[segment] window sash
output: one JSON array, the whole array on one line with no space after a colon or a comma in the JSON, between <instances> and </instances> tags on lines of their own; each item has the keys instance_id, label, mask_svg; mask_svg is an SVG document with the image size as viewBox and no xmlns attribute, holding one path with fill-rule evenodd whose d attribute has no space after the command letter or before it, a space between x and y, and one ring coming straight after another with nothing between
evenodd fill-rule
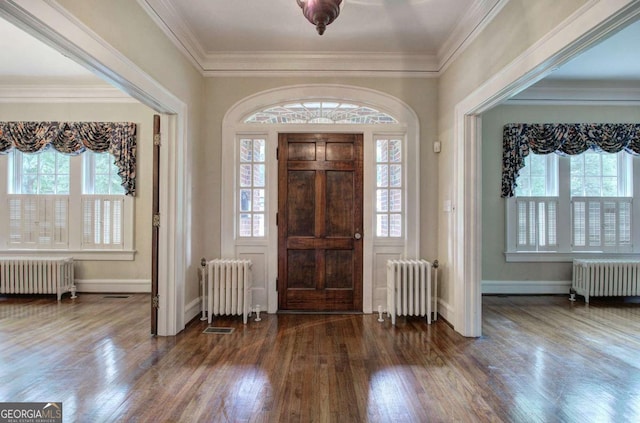
<instances>
[{"instance_id":1,"label":"window sash","mask_svg":"<svg viewBox=\"0 0 640 423\"><path fill-rule=\"evenodd\" d=\"M627 153L617 154L617 174L618 196L571 196L571 177L576 175L575 169L571 175L571 157L557 157L558 165L557 170L546 179L557 179L558 195L535 197L517 196L506 200L507 219L506 217L507 253L531 252L580 253L598 252L620 254L634 253L634 243L638 238L638 230L633 225L633 217L640 215L638 205L633 204L633 194L639 190L633 186L633 173L638 164ZM538 239L541 230L549 231L548 222L540 208L540 201L557 200L556 217L556 239L555 246L549 242L548 233L546 238ZM589 168L590 176L610 177L601 164L597 169Z\"/></svg>"}]
</instances>

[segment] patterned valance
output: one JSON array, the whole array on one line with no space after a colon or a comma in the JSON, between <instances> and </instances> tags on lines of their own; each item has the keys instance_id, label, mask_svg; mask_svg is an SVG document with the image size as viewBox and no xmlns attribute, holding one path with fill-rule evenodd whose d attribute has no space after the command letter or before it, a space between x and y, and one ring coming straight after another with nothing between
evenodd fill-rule
<instances>
[{"instance_id":1,"label":"patterned valance","mask_svg":"<svg viewBox=\"0 0 640 423\"><path fill-rule=\"evenodd\" d=\"M596 151L610 153L617 153L624 150L633 155L640 155L640 124L597 124L589 123L567 124L514 124L505 125L503 131L503 161L502 184L502 197L511 197L515 195L516 183L519 172L524 166L524 159L531 152L538 154L545 154L554 153L564 155L575 155L580 154L590 149Z\"/></svg>"},{"instance_id":2,"label":"patterned valance","mask_svg":"<svg viewBox=\"0 0 640 423\"><path fill-rule=\"evenodd\" d=\"M58 152L71 155L76 155L88 150L95 152L108 152L113 154L123 186L127 195L135 196L136 162L136 124L124 122L0 122L0 154L6 154L14 148L24 153L36 153L52 147Z\"/></svg>"}]
</instances>

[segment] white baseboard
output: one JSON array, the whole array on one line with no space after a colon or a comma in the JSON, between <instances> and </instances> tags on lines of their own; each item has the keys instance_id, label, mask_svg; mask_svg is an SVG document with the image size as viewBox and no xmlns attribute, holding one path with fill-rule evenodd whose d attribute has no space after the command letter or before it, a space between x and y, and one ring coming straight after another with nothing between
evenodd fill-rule
<instances>
[{"instance_id":1,"label":"white baseboard","mask_svg":"<svg viewBox=\"0 0 640 423\"><path fill-rule=\"evenodd\" d=\"M494 281L482 280L482 293L487 294L568 294L571 285L571 281Z\"/></svg>"},{"instance_id":2,"label":"white baseboard","mask_svg":"<svg viewBox=\"0 0 640 423\"><path fill-rule=\"evenodd\" d=\"M201 297L198 297L185 305L184 322L189 322L197 316L201 314L201 301L202 301Z\"/></svg>"},{"instance_id":3,"label":"white baseboard","mask_svg":"<svg viewBox=\"0 0 640 423\"><path fill-rule=\"evenodd\" d=\"M94 293L151 293L151 281L146 279L124 280L111 280L89 279L75 279L75 283L77 292Z\"/></svg>"}]
</instances>

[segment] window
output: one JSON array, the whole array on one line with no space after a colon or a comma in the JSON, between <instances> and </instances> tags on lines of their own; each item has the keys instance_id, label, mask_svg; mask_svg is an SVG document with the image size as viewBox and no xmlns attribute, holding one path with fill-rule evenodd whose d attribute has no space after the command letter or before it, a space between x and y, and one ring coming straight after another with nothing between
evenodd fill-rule
<instances>
[{"instance_id":1,"label":"window","mask_svg":"<svg viewBox=\"0 0 640 423\"><path fill-rule=\"evenodd\" d=\"M377 138L376 144L376 236L382 238L398 238L403 236L403 174L402 151L402 140L397 138Z\"/></svg>"},{"instance_id":2,"label":"window","mask_svg":"<svg viewBox=\"0 0 640 423\"><path fill-rule=\"evenodd\" d=\"M529 154L525 159L525 165L517 178L516 196L507 201L507 252L595 252L624 253L633 252L633 167L632 156L624 152L611 154L588 151L579 155L567 156Z\"/></svg>"},{"instance_id":3,"label":"window","mask_svg":"<svg viewBox=\"0 0 640 423\"><path fill-rule=\"evenodd\" d=\"M262 138L241 138L239 142L238 189L238 233L239 237L265 237L265 215L266 159L266 140Z\"/></svg>"},{"instance_id":4,"label":"window","mask_svg":"<svg viewBox=\"0 0 640 423\"><path fill-rule=\"evenodd\" d=\"M279 124L277 123L292 124L296 123L305 124L394 124L398 121L388 114L364 105L331 101L325 101L317 100L277 105L252 114L245 119L245 123Z\"/></svg>"},{"instance_id":5,"label":"window","mask_svg":"<svg viewBox=\"0 0 640 423\"><path fill-rule=\"evenodd\" d=\"M8 210L8 223L0 232L0 238L6 238L7 248L20 250L31 249L87 251L132 249L133 199L124 195L124 190L112 155L108 153L95 153L88 151L76 156L65 155L50 148L39 153L26 154L14 149L8 156L7 192ZM125 230L128 226L129 234L125 237Z\"/></svg>"}]
</instances>

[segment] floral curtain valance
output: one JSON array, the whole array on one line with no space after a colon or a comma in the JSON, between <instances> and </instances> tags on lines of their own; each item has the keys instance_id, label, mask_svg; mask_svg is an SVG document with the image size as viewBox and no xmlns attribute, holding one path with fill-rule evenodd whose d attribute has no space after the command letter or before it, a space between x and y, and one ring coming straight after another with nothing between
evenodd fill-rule
<instances>
[{"instance_id":1,"label":"floral curtain valance","mask_svg":"<svg viewBox=\"0 0 640 423\"><path fill-rule=\"evenodd\" d=\"M95 152L108 152L113 154L123 186L127 195L135 196L136 162L136 124L127 122L0 122L0 154L5 154L15 148L24 153L36 153L52 147L60 153L76 155L88 150Z\"/></svg>"},{"instance_id":2,"label":"floral curtain valance","mask_svg":"<svg viewBox=\"0 0 640 423\"><path fill-rule=\"evenodd\" d=\"M524 166L524 159L531 152L538 154L545 154L554 153L564 155L577 155L589 150L599 151L609 153L617 153L624 150L633 155L640 155L640 124L598 124L588 123L566 124L532 124L514 123L505 125L503 131L503 160L502 183L502 197L511 197L515 195L516 183L519 172Z\"/></svg>"}]
</instances>

